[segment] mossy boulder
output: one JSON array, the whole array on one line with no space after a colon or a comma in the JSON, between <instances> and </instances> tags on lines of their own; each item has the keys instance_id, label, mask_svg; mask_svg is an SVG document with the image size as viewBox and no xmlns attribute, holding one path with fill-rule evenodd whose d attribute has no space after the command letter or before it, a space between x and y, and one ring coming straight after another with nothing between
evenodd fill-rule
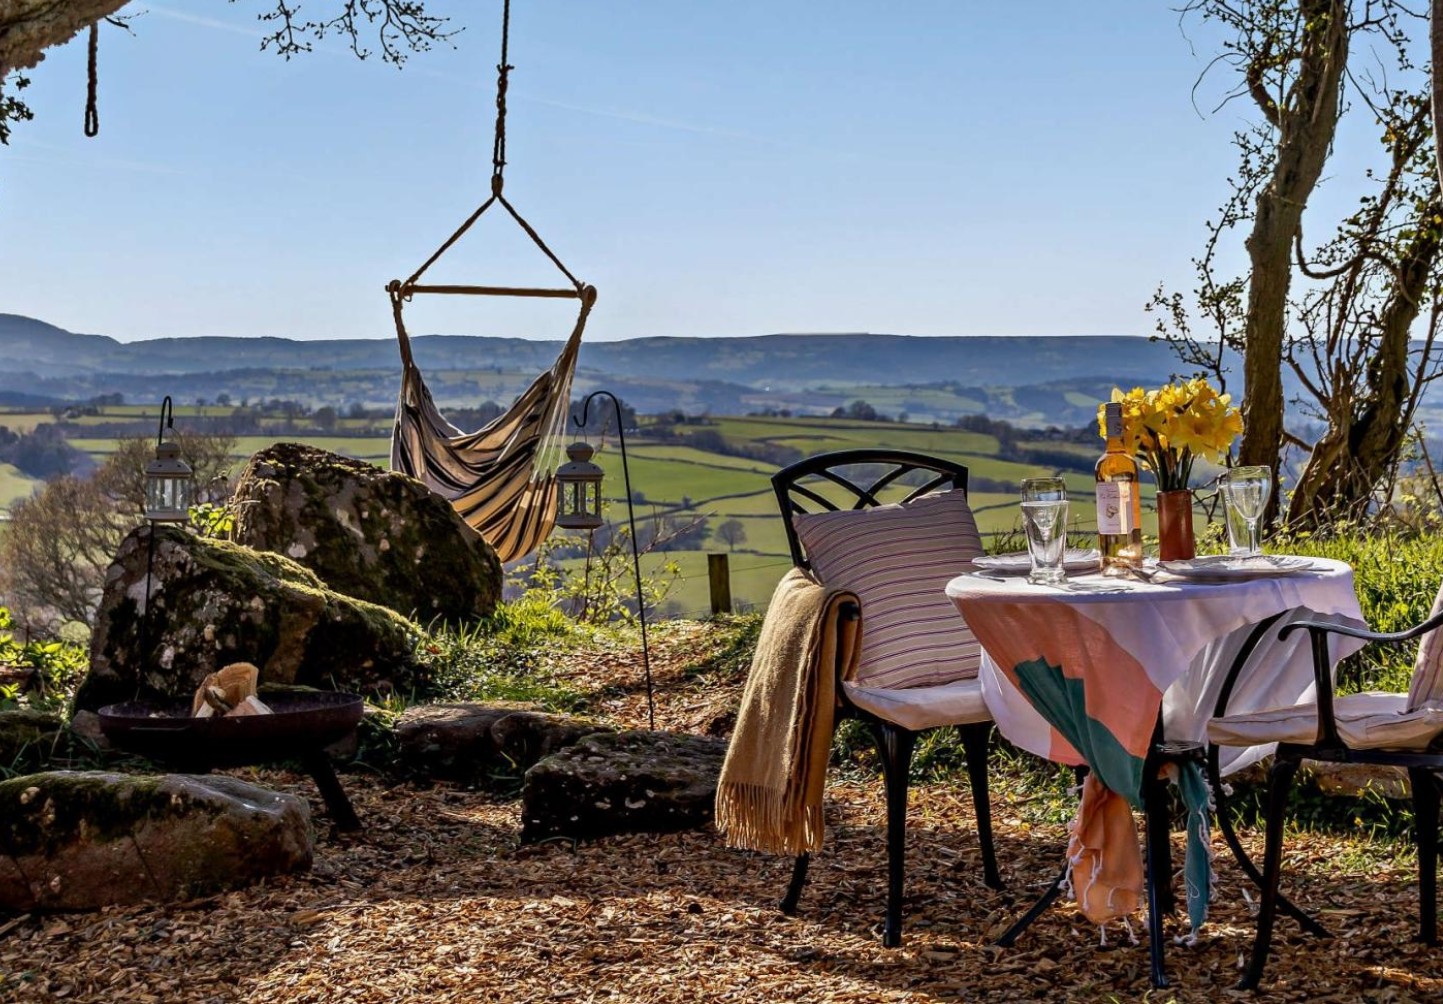
<instances>
[{"instance_id":1,"label":"mossy boulder","mask_svg":"<svg viewBox=\"0 0 1443 1004\"><path fill-rule=\"evenodd\" d=\"M409 693L424 686L424 671L414 657L419 628L393 611L328 589L315 574L283 556L197 536L172 526L141 527L126 536L108 572L92 638L90 670L76 694L76 709L87 710L134 698L189 698L207 674L238 660L258 665L262 684L294 684L361 693L396 690ZM149 612L145 610L147 551L152 531L155 535Z\"/></svg>"},{"instance_id":2,"label":"mossy boulder","mask_svg":"<svg viewBox=\"0 0 1443 1004\"><path fill-rule=\"evenodd\" d=\"M718 779L728 743L723 739L658 731L632 731L588 736L535 764L525 775L522 799L522 844L559 837L583 840L630 832L669 832L702 826L712 821Z\"/></svg>"},{"instance_id":3,"label":"mossy boulder","mask_svg":"<svg viewBox=\"0 0 1443 1004\"><path fill-rule=\"evenodd\" d=\"M246 546L285 555L315 572L331 589L387 607L425 623L438 619L450 622L467 621L490 614L501 597L502 570L496 553L455 511L451 504L415 479L303 444L278 443L254 455L241 475L235 493L235 539Z\"/></svg>"},{"instance_id":4,"label":"mossy boulder","mask_svg":"<svg viewBox=\"0 0 1443 1004\"><path fill-rule=\"evenodd\" d=\"M261 879L310 868L314 848L308 808L302 799L264 789L229 777L176 775L144 776L97 772L55 771L0 781L0 910L79 910L142 902L187 899L253 884Z\"/></svg>"}]
</instances>

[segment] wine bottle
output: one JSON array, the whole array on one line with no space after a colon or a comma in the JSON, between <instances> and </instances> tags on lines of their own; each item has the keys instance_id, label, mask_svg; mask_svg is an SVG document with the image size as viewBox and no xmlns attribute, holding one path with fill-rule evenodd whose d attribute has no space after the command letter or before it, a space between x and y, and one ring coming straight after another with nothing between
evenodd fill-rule
<instances>
[{"instance_id":1,"label":"wine bottle","mask_svg":"<svg viewBox=\"0 0 1443 1004\"><path fill-rule=\"evenodd\" d=\"M1103 575L1126 575L1142 566L1141 510L1139 469L1136 460L1126 451L1123 441L1123 420L1121 403L1111 402L1104 406L1104 433L1107 447L1095 466L1097 512L1096 516Z\"/></svg>"}]
</instances>

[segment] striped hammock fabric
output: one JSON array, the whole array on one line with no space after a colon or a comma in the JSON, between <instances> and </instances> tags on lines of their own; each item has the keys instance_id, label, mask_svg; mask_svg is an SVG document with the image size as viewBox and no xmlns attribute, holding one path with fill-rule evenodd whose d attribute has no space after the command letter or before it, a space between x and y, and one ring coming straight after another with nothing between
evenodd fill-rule
<instances>
[{"instance_id":1,"label":"striped hammock fabric","mask_svg":"<svg viewBox=\"0 0 1443 1004\"><path fill-rule=\"evenodd\" d=\"M531 554L553 529L557 505L554 481L586 310L552 368L539 375L507 411L476 432L464 433L447 421L436 406L420 370L406 352L392 441L391 470L410 475L452 502L458 513L494 548L503 564Z\"/></svg>"}]
</instances>

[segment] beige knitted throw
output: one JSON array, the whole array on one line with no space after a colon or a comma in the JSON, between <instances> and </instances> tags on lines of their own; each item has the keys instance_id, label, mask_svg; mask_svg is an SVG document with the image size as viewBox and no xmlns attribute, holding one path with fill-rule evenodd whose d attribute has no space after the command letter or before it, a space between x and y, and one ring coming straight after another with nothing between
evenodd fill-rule
<instances>
[{"instance_id":1,"label":"beige knitted throw","mask_svg":"<svg viewBox=\"0 0 1443 1004\"><path fill-rule=\"evenodd\" d=\"M860 648L861 622L841 616L844 604L860 605L854 593L828 589L802 570L794 569L780 581L768 607L718 786L715 820L728 846L774 853L797 854L820 849L823 833L822 798L836 712L836 668L839 657L847 675L854 671Z\"/></svg>"}]
</instances>

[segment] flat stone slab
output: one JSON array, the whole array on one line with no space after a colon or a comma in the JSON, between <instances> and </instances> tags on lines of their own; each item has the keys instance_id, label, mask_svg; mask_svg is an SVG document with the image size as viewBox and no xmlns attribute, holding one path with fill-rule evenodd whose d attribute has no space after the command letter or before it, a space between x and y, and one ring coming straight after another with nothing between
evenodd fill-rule
<instances>
[{"instance_id":1,"label":"flat stone slab","mask_svg":"<svg viewBox=\"0 0 1443 1004\"><path fill-rule=\"evenodd\" d=\"M560 837L584 841L629 832L668 832L704 826L713 818L716 786L728 743L719 738L657 731L635 731L587 736L574 745L538 762L525 775L522 799L522 844Z\"/></svg>"},{"instance_id":2,"label":"flat stone slab","mask_svg":"<svg viewBox=\"0 0 1443 1004\"><path fill-rule=\"evenodd\" d=\"M250 885L269 877L310 868L314 849L309 810L303 800L223 776L135 775L100 772L53 771L0 781L0 910L90 910L112 905L188 899Z\"/></svg>"},{"instance_id":3,"label":"flat stone slab","mask_svg":"<svg viewBox=\"0 0 1443 1004\"><path fill-rule=\"evenodd\" d=\"M607 727L585 719L541 711L532 705L518 702L459 702L455 703L412 706L405 711L395 727L402 766L409 772L431 778L469 784L486 784L502 778L516 778L541 759L594 733L610 731Z\"/></svg>"}]
</instances>

